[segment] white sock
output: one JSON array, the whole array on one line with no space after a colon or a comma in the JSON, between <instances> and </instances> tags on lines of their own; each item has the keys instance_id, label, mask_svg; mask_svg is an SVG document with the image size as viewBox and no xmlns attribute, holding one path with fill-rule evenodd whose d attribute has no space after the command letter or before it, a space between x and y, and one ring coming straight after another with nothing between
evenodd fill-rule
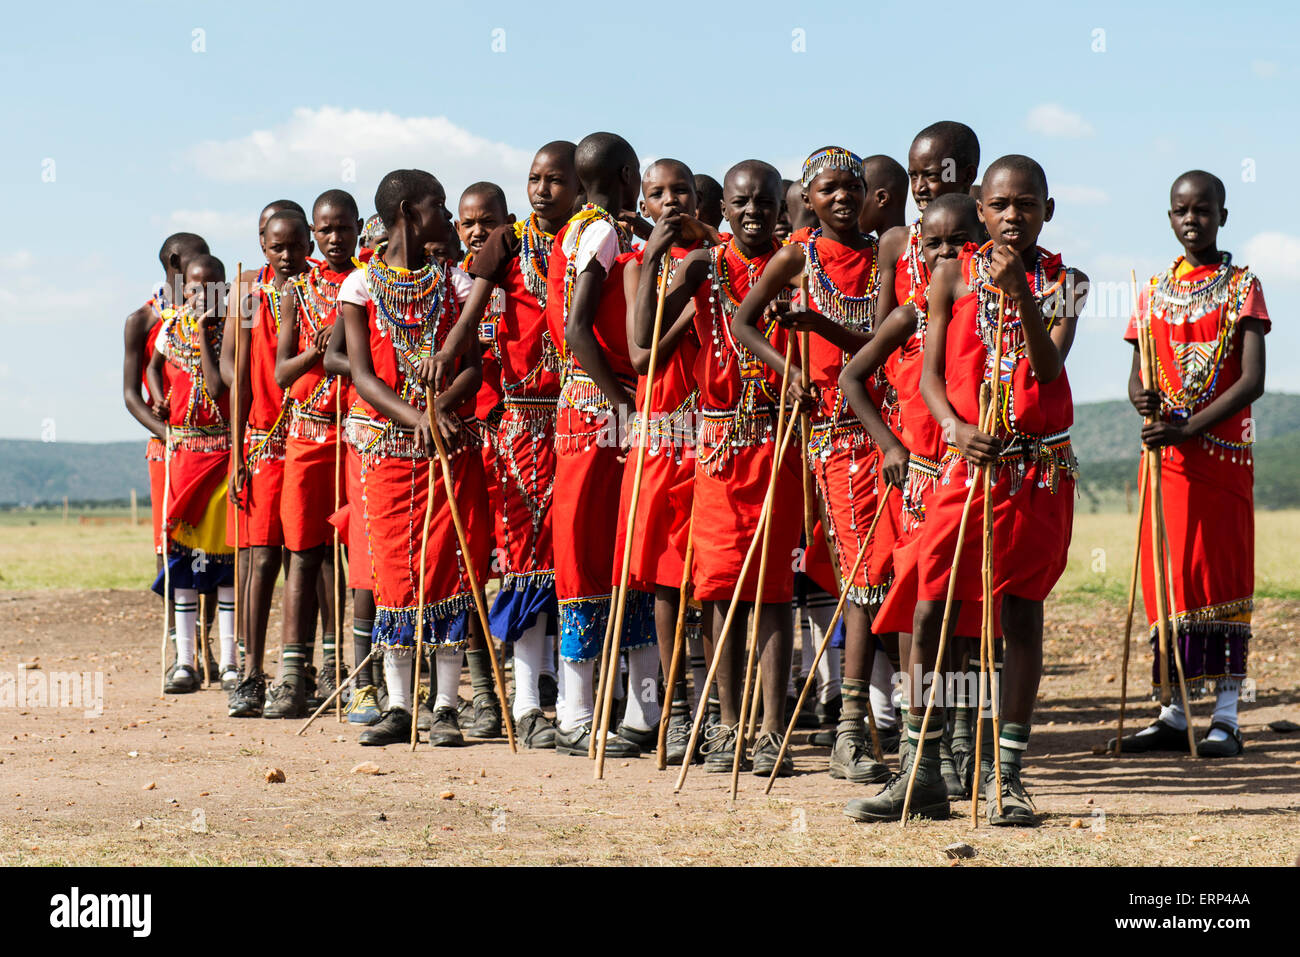
<instances>
[{"instance_id":1,"label":"white sock","mask_svg":"<svg viewBox=\"0 0 1300 957\"><path fill-rule=\"evenodd\" d=\"M556 639L554 635L546 634L542 643L541 666L538 674L548 675L558 680L556 662L556 654L555 647ZM551 616L543 616L539 614L539 621L545 621L550 622Z\"/></svg>"},{"instance_id":2,"label":"white sock","mask_svg":"<svg viewBox=\"0 0 1300 957\"><path fill-rule=\"evenodd\" d=\"M872 711L878 728L895 728L898 724L898 716L894 709L892 698L894 669L887 654L877 648L872 670L869 693Z\"/></svg>"},{"instance_id":3,"label":"white sock","mask_svg":"<svg viewBox=\"0 0 1300 957\"><path fill-rule=\"evenodd\" d=\"M462 648L445 647L438 647L434 656L437 687L433 708L456 707L464 653Z\"/></svg>"},{"instance_id":4,"label":"white sock","mask_svg":"<svg viewBox=\"0 0 1300 957\"><path fill-rule=\"evenodd\" d=\"M809 672L817 648L823 640L834 613L836 601L828 595L818 595L809 599L804 608L802 656L804 673ZM824 704L840 694L842 670L841 651L828 646L817 668L817 687L818 701Z\"/></svg>"},{"instance_id":5,"label":"white sock","mask_svg":"<svg viewBox=\"0 0 1300 957\"><path fill-rule=\"evenodd\" d=\"M409 655L385 654L384 659L384 676L388 691L389 709L403 709L409 713L412 709L411 695L414 658Z\"/></svg>"},{"instance_id":6,"label":"white sock","mask_svg":"<svg viewBox=\"0 0 1300 957\"><path fill-rule=\"evenodd\" d=\"M178 663L193 667L195 655L197 614L198 610L198 593L196 589L174 588L174 610L175 616L177 659Z\"/></svg>"},{"instance_id":7,"label":"white sock","mask_svg":"<svg viewBox=\"0 0 1300 957\"><path fill-rule=\"evenodd\" d=\"M565 660L560 661L560 688L563 695L563 713L560 717L562 730L568 732L582 725L591 723L594 712L594 680L596 661L592 660L573 662Z\"/></svg>"},{"instance_id":8,"label":"white sock","mask_svg":"<svg viewBox=\"0 0 1300 957\"><path fill-rule=\"evenodd\" d=\"M704 686L707 676L707 664L705 660L704 649L702 637L695 635L687 639L687 647L690 659L690 666L692 678L692 686L691 709L692 715L698 707L700 691Z\"/></svg>"},{"instance_id":9,"label":"white sock","mask_svg":"<svg viewBox=\"0 0 1300 957\"><path fill-rule=\"evenodd\" d=\"M1159 716L1160 721L1176 730L1185 730L1187 726L1187 720L1181 703L1174 699L1169 706L1162 706ZM1140 734L1155 733L1154 725L1137 732Z\"/></svg>"},{"instance_id":10,"label":"white sock","mask_svg":"<svg viewBox=\"0 0 1300 957\"><path fill-rule=\"evenodd\" d=\"M540 709L538 682L545 660L547 649L546 621L544 615L539 615L535 624L521 635L515 642L513 660L515 698L512 713L516 721L531 710Z\"/></svg>"},{"instance_id":11,"label":"white sock","mask_svg":"<svg viewBox=\"0 0 1300 957\"><path fill-rule=\"evenodd\" d=\"M1222 688L1217 692L1215 708L1212 717L1212 722L1221 722L1234 728L1238 727L1238 714L1239 688L1235 684L1230 688ZM1217 741L1227 740L1229 736L1226 732L1216 728L1209 731L1206 740Z\"/></svg>"},{"instance_id":12,"label":"white sock","mask_svg":"<svg viewBox=\"0 0 1300 957\"><path fill-rule=\"evenodd\" d=\"M234 607L234 586L219 586L217 592L217 616L220 645L220 666L222 671L237 669L238 660L235 636Z\"/></svg>"},{"instance_id":13,"label":"white sock","mask_svg":"<svg viewBox=\"0 0 1300 957\"><path fill-rule=\"evenodd\" d=\"M657 645L653 644L630 650L627 654L629 679L627 700L623 722L630 728L645 731L657 727L661 714L658 685L658 674L660 667Z\"/></svg>"}]
</instances>

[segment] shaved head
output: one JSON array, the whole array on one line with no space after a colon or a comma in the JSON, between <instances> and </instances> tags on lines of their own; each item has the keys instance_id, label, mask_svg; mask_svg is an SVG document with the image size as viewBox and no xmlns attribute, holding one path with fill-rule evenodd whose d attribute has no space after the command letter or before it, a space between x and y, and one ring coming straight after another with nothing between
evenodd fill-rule
<instances>
[{"instance_id":1,"label":"shaved head","mask_svg":"<svg viewBox=\"0 0 1300 957\"><path fill-rule=\"evenodd\" d=\"M463 191L460 198L460 203L464 203L467 199L477 198L486 204L497 204L503 221L509 214L508 202L503 189L497 184L486 181L481 181L472 184Z\"/></svg>"},{"instance_id":2,"label":"shaved head","mask_svg":"<svg viewBox=\"0 0 1300 957\"><path fill-rule=\"evenodd\" d=\"M870 190L885 188L892 196L905 198L909 183L907 171L903 166L891 157L881 154L877 154L863 159L863 176Z\"/></svg>"},{"instance_id":3,"label":"shaved head","mask_svg":"<svg viewBox=\"0 0 1300 957\"><path fill-rule=\"evenodd\" d=\"M1049 197L1048 183L1044 170L1038 162L1027 156L1019 154L1009 154L996 160L989 166L984 175L983 181L986 185L997 175L1003 172L1011 172L1029 178L1036 188L1040 190L1044 201Z\"/></svg>"},{"instance_id":4,"label":"shaved head","mask_svg":"<svg viewBox=\"0 0 1300 957\"><path fill-rule=\"evenodd\" d=\"M179 232L171 235L166 238L159 251L159 259L164 268L168 267L172 257L176 256L178 260L177 268L183 269L185 263L195 256L209 253L209 247L206 241L199 235L187 232Z\"/></svg>"},{"instance_id":5,"label":"shaved head","mask_svg":"<svg viewBox=\"0 0 1300 957\"><path fill-rule=\"evenodd\" d=\"M749 159L737 163L726 172L724 179L724 189L737 177L743 174L751 176L761 181L770 188L774 196L780 199L782 180L779 171L772 165L766 162L754 159Z\"/></svg>"},{"instance_id":6,"label":"shaved head","mask_svg":"<svg viewBox=\"0 0 1300 957\"><path fill-rule=\"evenodd\" d=\"M675 172L694 184L695 176L684 162L671 158L661 158L648 165L643 175L643 180L648 179L652 171L661 168Z\"/></svg>"},{"instance_id":7,"label":"shaved head","mask_svg":"<svg viewBox=\"0 0 1300 957\"><path fill-rule=\"evenodd\" d=\"M935 198L927 205L921 228L924 236L928 224L932 225L945 216L951 216L955 224L967 226L973 238L982 232L977 211L977 203L974 197L961 193L948 193Z\"/></svg>"},{"instance_id":8,"label":"shaved head","mask_svg":"<svg viewBox=\"0 0 1300 957\"><path fill-rule=\"evenodd\" d=\"M978 168L980 156L980 149L978 139L974 131L968 125L955 121L941 121L930 125L917 134L913 141L913 146L925 140L933 141L943 146L942 154L951 157L958 166L972 166Z\"/></svg>"},{"instance_id":9,"label":"shaved head","mask_svg":"<svg viewBox=\"0 0 1300 957\"><path fill-rule=\"evenodd\" d=\"M1198 190L1208 190L1213 193L1221 210L1226 204L1226 191L1223 181L1215 175L1203 170L1190 170L1180 175L1171 186L1171 198L1182 186L1187 185Z\"/></svg>"},{"instance_id":10,"label":"shaved head","mask_svg":"<svg viewBox=\"0 0 1300 957\"><path fill-rule=\"evenodd\" d=\"M575 164L579 177L583 183L605 183L616 179L620 170L628 165L634 168L638 165L638 159L631 145L622 137L617 134L606 132L597 132L584 137L575 149Z\"/></svg>"}]
</instances>

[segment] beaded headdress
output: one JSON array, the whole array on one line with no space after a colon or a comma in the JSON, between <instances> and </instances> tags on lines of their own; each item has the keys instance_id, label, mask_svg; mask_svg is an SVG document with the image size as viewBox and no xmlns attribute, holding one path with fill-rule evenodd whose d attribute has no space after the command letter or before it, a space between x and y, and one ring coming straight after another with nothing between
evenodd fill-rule
<instances>
[{"instance_id":1,"label":"beaded headdress","mask_svg":"<svg viewBox=\"0 0 1300 957\"><path fill-rule=\"evenodd\" d=\"M380 215L377 213L369 217L365 222L362 235L363 243L372 249L379 238L387 232Z\"/></svg>"},{"instance_id":2,"label":"beaded headdress","mask_svg":"<svg viewBox=\"0 0 1300 957\"><path fill-rule=\"evenodd\" d=\"M839 147L828 147L811 154L805 161L802 168L801 184L805 189L824 169L848 170L861 178L863 171L861 158L850 151Z\"/></svg>"}]
</instances>

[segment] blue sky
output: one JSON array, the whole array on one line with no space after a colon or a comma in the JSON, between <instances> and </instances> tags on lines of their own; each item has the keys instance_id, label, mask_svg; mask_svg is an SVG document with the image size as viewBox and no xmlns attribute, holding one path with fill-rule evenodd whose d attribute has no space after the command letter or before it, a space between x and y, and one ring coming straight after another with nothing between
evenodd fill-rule
<instances>
[{"instance_id":1,"label":"blue sky","mask_svg":"<svg viewBox=\"0 0 1300 957\"><path fill-rule=\"evenodd\" d=\"M0 76L7 92L0 176L12 231L0 238L0 402L3 437L115 441L143 436L120 401L121 323L162 274L155 255L164 235L181 228L202 232L226 264L259 262L255 218L263 203L285 195L306 205L326 187L348 187L368 214L378 177L394 166L422 166L440 177L453 197L473 179L497 179L523 213L523 178L531 154L542 142L608 128L624 134L644 157L671 155L716 176L742 157L768 158L789 175L807 151L830 142L903 160L914 132L939 118L965 120L979 133L985 163L1007 152L1028 152L1045 166L1058 207L1042 241L1100 282L1125 290L1130 266L1143 276L1163 267L1178 251L1164 217L1170 180L1188 167L1209 168L1227 182L1230 219L1220 244L1259 272L1276 325L1269 339L1269 388L1300 392L1300 333L1291 318L1300 302L1300 194L1288 176L1300 144L1296 99L1300 12L1280 1L1237 5L1185 2L1158 10L1131 3L1001 4L988 16L975 4L748 3L744 19L731 19L724 4L299 4L171 3L24 5L8 12L0 44ZM1121 396L1129 365L1118 307L1086 314L1068 366L1078 401Z\"/></svg>"}]
</instances>

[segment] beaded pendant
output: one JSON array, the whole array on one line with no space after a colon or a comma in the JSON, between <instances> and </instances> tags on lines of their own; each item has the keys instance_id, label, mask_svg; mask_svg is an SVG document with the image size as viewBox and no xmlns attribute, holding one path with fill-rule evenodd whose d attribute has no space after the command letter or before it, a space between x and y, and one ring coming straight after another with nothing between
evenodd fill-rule
<instances>
[{"instance_id":1,"label":"beaded pendant","mask_svg":"<svg viewBox=\"0 0 1300 957\"><path fill-rule=\"evenodd\" d=\"M547 267L553 246L554 236L541 229L537 222L537 214L532 212L519 230L520 248L520 268L524 284L529 293L535 297L540 307L545 308L547 297Z\"/></svg>"}]
</instances>

